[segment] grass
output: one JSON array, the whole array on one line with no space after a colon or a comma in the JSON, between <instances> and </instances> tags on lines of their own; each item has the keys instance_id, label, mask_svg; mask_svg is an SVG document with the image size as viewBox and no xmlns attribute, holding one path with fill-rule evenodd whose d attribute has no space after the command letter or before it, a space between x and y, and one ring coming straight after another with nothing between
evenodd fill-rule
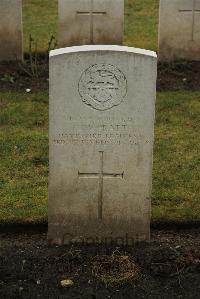
<instances>
[{"instance_id":1,"label":"grass","mask_svg":"<svg viewBox=\"0 0 200 299\"><path fill-rule=\"evenodd\" d=\"M57 12L57 0L23 0L23 20L24 42L24 51L27 52L29 51L29 35L31 34L32 37L37 44L37 52L46 52L48 48L48 43L52 35L57 36L57 17L58 19Z\"/></svg>"},{"instance_id":2,"label":"grass","mask_svg":"<svg viewBox=\"0 0 200 299\"><path fill-rule=\"evenodd\" d=\"M146 49L157 50L157 45L158 11L159 0L125 0L125 30L124 45L132 46ZM29 46L29 35L31 34L33 38L37 43L37 48L38 52L45 52L48 47L48 43L52 34L57 38L58 8L57 0L23 0L24 47L26 53L28 52Z\"/></svg>"},{"instance_id":3,"label":"grass","mask_svg":"<svg viewBox=\"0 0 200 299\"><path fill-rule=\"evenodd\" d=\"M156 115L157 114L155 148L153 186L153 217L157 220L167 219L170 220L200 220L200 151L199 147L200 141L200 123L199 119L200 105L200 93L184 92L177 92L160 93L158 99Z\"/></svg>"},{"instance_id":4,"label":"grass","mask_svg":"<svg viewBox=\"0 0 200 299\"><path fill-rule=\"evenodd\" d=\"M41 92L33 94L9 92L0 92L0 159L1 163L0 172L0 222L8 222L29 220L34 221L47 220L48 148L48 94ZM200 137L199 133L200 129L199 115L200 107L200 92L163 92L158 94L156 119L153 183L153 203L152 208L153 220L178 220L182 221L195 220L200 220L200 158L199 151Z\"/></svg>"},{"instance_id":5,"label":"grass","mask_svg":"<svg viewBox=\"0 0 200 299\"><path fill-rule=\"evenodd\" d=\"M130 46L152 50L157 51L158 29L158 20L159 0L125 0L125 29L124 44Z\"/></svg>"},{"instance_id":6,"label":"grass","mask_svg":"<svg viewBox=\"0 0 200 299\"><path fill-rule=\"evenodd\" d=\"M0 105L1 109L0 116L0 159L1 163L0 172L0 195L1 199L0 206L0 221L7 222L21 220L25 218L30 220L39 218L40 220L46 217L47 209L47 188L48 166L48 137L47 133L48 119L48 106L47 95L42 93L33 95L22 93L8 93L0 93Z\"/></svg>"}]
</instances>

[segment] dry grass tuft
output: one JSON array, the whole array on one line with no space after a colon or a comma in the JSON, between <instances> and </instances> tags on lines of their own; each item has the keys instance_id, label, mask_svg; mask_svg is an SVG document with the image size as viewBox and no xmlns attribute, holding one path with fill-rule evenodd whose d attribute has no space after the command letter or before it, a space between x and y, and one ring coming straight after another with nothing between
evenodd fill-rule
<instances>
[{"instance_id":1,"label":"dry grass tuft","mask_svg":"<svg viewBox=\"0 0 200 299\"><path fill-rule=\"evenodd\" d=\"M139 271L133 260L130 256L126 256L121 254L117 250L117 253L115 250L111 256L109 255L97 255L92 261L92 273L95 278L99 281L103 283L107 286L118 285L122 285L129 282L137 277Z\"/></svg>"}]
</instances>

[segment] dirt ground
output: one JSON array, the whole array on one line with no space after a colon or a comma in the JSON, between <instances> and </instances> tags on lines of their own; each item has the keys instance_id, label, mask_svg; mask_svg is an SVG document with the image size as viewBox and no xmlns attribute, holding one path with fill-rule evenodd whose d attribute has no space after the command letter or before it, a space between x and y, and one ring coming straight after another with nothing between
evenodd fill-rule
<instances>
[{"instance_id":1,"label":"dirt ground","mask_svg":"<svg viewBox=\"0 0 200 299\"><path fill-rule=\"evenodd\" d=\"M37 62L36 67L30 65L30 61L27 59L24 64L18 63L0 63L0 90L23 90L30 89L34 92L40 90L48 90L49 81L48 80L49 75L48 70L48 62L46 57L41 57ZM196 91L200 90L200 62L195 62L177 61L179 62L167 63L158 63L158 68L157 91L163 91L188 90L192 90Z\"/></svg>"},{"instance_id":2,"label":"dirt ground","mask_svg":"<svg viewBox=\"0 0 200 299\"><path fill-rule=\"evenodd\" d=\"M48 247L46 240L46 233L30 231L23 232L1 230L0 235L0 298L4 299L31 298L101 299L152 298L200 298L200 228L172 230L158 230L154 228L152 231L152 238L150 244L136 244L131 247L118 246L118 244L106 245L71 245L60 247ZM121 281L107 284L102 282L101 276L96 275L94 269L96 259L107 256L111 257L112 255L121 256L125 260L129 259L136 264L137 270L136 275L128 278L124 277ZM66 287L61 287L61 280L72 279L73 285ZM102 274L103 269L112 274L112 262L106 270L105 265L99 265ZM119 273L115 272L115 279Z\"/></svg>"}]
</instances>

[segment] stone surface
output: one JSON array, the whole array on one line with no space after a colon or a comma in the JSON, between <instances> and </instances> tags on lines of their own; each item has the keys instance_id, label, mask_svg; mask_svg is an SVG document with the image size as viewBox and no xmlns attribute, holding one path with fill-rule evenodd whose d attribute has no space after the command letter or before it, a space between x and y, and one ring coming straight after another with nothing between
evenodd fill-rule
<instances>
[{"instance_id":1,"label":"stone surface","mask_svg":"<svg viewBox=\"0 0 200 299\"><path fill-rule=\"evenodd\" d=\"M163 60L163 61L179 59L196 60L200 60L200 0L160 0L160 7L159 42L159 60Z\"/></svg>"},{"instance_id":2,"label":"stone surface","mask_svg":"<svg viewBox=\"0 0 200 299\"><path fill-rule=\"evenodd\" d=\"M149 240L151 195L152 165L156 76L156 53L149 51L132 48L116 46L81 46L51 51L50 59L50 170L49 193L49 230L48 237L50 243L62 244L78 238L97 238L114 238L118 237L135 240Z\"/></svg>"},{"instance_id":3,"label":"stone surface","mask_svg":"<svg viewBox=\"0 0 200 299\"><path fill-rule=\"evenodd\" d=\"M59 0L59 46L61 47L82 45L89 44L122 44L123 38L124 10L124 0Z\"/></svg>"},{"instance_id":4,"label":"stone surface","mask_svg":"<svg viewBox=\"0 0 200 299\"><path fill-rule=\"evenodd\" d=\"M22 39L22 0L0 0L0 38L1 42L0 51L0 61L18 60L23 60Z\"/></svg>"}]
</instances>

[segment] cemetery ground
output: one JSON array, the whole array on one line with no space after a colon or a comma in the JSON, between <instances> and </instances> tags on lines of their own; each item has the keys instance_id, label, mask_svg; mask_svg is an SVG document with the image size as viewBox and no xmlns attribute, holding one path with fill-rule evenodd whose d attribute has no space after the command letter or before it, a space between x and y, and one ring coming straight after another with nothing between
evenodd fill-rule
<instances>
[{"instance_id":1,"label":"cemetery ground","mask_svg":"<svg viewBox=\"0 0 200 299\"><path fill-rule=\"evenodd\" d=\"M183 62L179 62L174 65L159 65L158 86L156 114L153 184L152 205L152 239L150 244L136 244L131 247L121 244L107 244L91 246L87 244L60 247L48 247L46 242L47 220L48 150L48 66L44 67L45 59L41 56L41 64L38 65L39 77L34 75L30 76L18 65L1 64L0 97L0 144L1 148L0 189L1 194L0 211L0 266L1 270L0 281L0 297L8 298L64 298L197 298L199 293L200 269L200 245L199 232L200 214L199 193L200 189L199 180L199 144L200 140L199 131L200 91L196 64ZM121 267L120 260L134 262L137 266L137 274L133 276L126 272L126 265ZM65 279L71 279L75 285L68 288L61 287L60 282ZM104 260L96 267L99 258L104 259L106 254L111 258L111 262L107 265ZM195 85L190 85L191 73L197 79ZM116 281L121 270L121 280ZM110 274L111 278L106 277L105 273ZM115 262L112 260L114 254Z\"/></svg>"},{"instance_id":2,"label":"cemetery ground","mask_svg":"<svg viewBox=\"0 0 200 299\"><path fill-rule=\"evenodd\" d=\"M200 137L199 133L200 125L199 117L200 107L200 64L182 61L169 64L159 64L158 69L154 161L152 204L152 238L150 244L136 244L130 247L122 244L122 240L114 244L91 245L85 239L85 244L78 244L60 247L48 247L46 240L47 222L48 156L48 66L45 53L51 34L55 35L56 21L56 1L38 0L30 1L24 0L25 22L25 49L29 52L29 33L37 43L37 55L31 63L30 56L26 53L26 65L12 64L0 64L0 199L0 298L86 298L90 299L121 298L199 298L200 275L200 237L199 233L200 215L200 164L199 151ZM157 32L158 0L128 0L126 6L125 45L157 50ZM75 283L67 288L61 287L61 280L70 279ZM48 16L46 13L46 5L48 5ZM132 265L136 264L137 270Z\"/></svg>"}]
</instances>

